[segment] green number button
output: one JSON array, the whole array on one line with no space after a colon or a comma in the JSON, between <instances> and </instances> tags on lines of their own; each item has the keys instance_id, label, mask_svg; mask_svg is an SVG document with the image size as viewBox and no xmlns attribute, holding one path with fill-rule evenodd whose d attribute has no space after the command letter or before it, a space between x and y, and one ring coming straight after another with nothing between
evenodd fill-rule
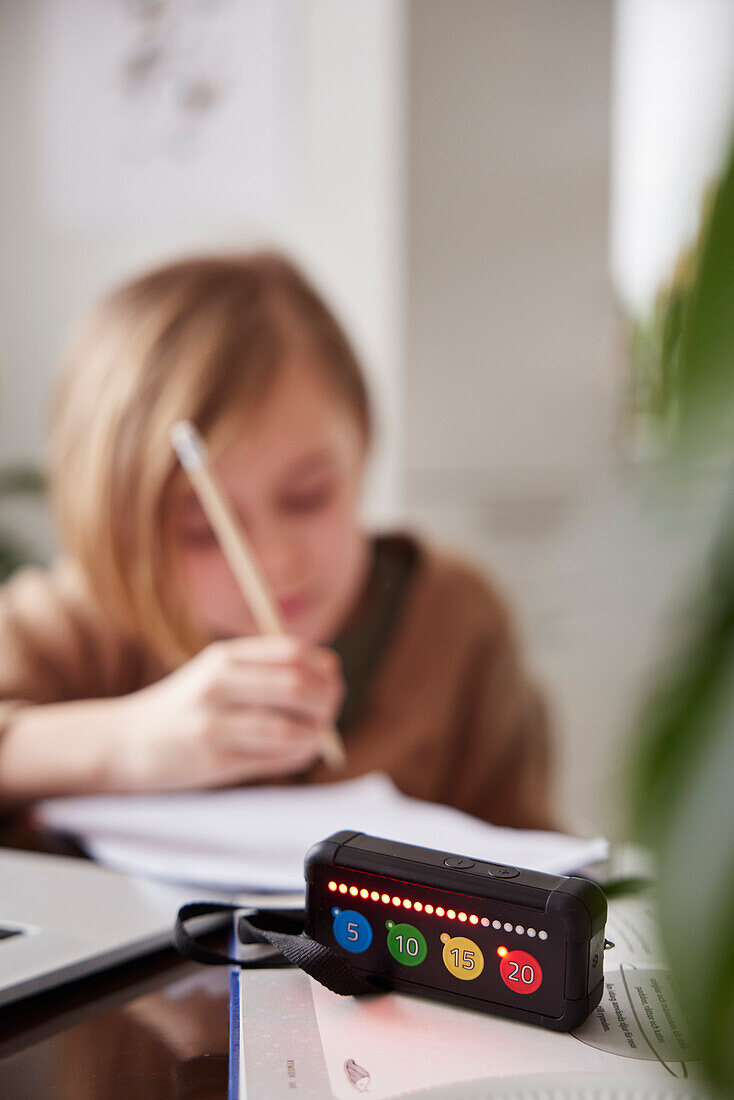
<instances>
[{"instance_id":1,"label":"green number button","mask_svg":"<svg viewBox=\"0 0 734 1100\"><path fill-rule=\"evenodd\" d=\"M389 952L395 960L404 966L415 966L419 964L425 959L427 952L427 943L421 932L413 926L407 923L395 924L391 921L387 921L388 934L387 941Z\"/></svg>"}]
</instances>

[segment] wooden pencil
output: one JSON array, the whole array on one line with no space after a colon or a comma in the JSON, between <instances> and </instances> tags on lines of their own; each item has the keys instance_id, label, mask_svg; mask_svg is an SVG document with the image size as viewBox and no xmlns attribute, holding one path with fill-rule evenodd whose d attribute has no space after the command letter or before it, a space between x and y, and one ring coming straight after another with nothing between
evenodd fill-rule
<instances>
[{"instance_id":1,"label":"wooden pencil","mask_svg":"<svg viewBox=\"0 0 734 1100\"><path fill-rule=\"evenodd\" d=\"M261 633L271 635L286 634L285 628L256 558L231 506L211 469L206 446L195 426L188 421L179 421L171 427L170 438L179 460L187 475L233 575ZM326 763L334 769L343 767L347 758L341 737L334 728L325 731L322 755Z\"/></svg>"}]
</instances>

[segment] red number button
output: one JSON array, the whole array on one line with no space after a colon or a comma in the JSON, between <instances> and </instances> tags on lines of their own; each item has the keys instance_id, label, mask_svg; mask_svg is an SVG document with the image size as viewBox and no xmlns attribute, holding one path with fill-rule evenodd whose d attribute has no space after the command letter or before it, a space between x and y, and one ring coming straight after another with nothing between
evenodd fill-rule
<instances>
[{"instance_id":1,"label":"red number button","mask_svg":"<svg viewBox=\"0 0 734 1100\"><path fill-rule=\"evenodd\" d=\"M542 982L542 970L536 959L526 951L520 950L513 950L500 959L500 974L505 985L510 989L519 994L531 994L539 988Z\"/></svg>"}]
</instances>

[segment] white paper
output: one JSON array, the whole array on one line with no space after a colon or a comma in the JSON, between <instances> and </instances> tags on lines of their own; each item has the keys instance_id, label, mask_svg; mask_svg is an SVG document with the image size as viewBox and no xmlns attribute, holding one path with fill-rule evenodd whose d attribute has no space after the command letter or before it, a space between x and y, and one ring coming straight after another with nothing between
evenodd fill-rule
<instances>
[{"instance_id":1,"label":"white paper","mask_svg":"<svg viewBox=\"0 0 734 1100\"><path fill-rule=\"evenodd\" d=\"M405 842L552 873L565 873L607 856L607 842L602 839L585 840L556 833L498 828L454 809L401 795L387 775L373 773L356 779L320 785L275 786L157 795L96 796L45 801L36 811L43 826L74 836L93 857L114 868L157 878L225 889L296 890L303 888L303 857L309 847L337 830L350 829Z\"/></svg>"},{"instance_id":2,"label":"white paper","mask_svg":"<svg viewBox=\"0 0 734 1100\"><path fill-rule=\"evenodd\" d=\"M223 218L264 212L283 191L287 177L286 150L296 98L285 93L292 85L288 6L283 0L181 0L174 4L148 4L90 0L45 0L41 23L39 81L39 139L44 193L49 214L63 227L75 229L127 222L130 218L167 219L202 215Z\"/></svg>"}]
</instances>

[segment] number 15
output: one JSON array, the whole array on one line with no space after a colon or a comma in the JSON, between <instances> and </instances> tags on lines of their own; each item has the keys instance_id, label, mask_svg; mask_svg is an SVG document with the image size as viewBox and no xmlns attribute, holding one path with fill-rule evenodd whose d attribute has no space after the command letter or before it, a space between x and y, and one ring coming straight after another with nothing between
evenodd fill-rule
<instances>
[{"instance_id":1,"label":"number 15","mask_svg":"<svg viewBox=\"0 0 734 1100\"><path fill-rule=\"evenodd\" d=\"M474 952L467 949L463 950L461 964L459 961L459 955L460 953L458 948L453 948L450 953L454 956L454 966L458 969L460 965L464 969L473 970L475 966L474 959Z\"/></svg>"}]
</instances>

